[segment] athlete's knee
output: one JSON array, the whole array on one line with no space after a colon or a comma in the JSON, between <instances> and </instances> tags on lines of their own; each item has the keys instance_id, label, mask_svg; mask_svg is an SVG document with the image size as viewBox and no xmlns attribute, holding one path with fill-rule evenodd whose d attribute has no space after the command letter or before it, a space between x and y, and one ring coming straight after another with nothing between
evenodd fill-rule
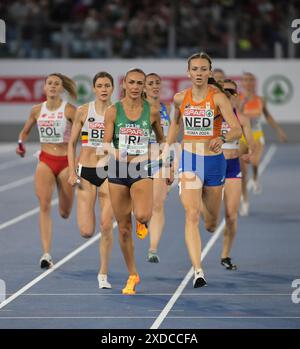
<instances>
[{"instance_id":1,"label":"athlete's knee","mask_svg":"<svg viewBox=\"0 0 300 349\"><path fill-rule=\"evenodd\" d=\"M186 219L190 222L196 224L200 223L199 222L200 217L200 213L199 209L193 208L187 208L186 211Z\"/></svg>"},{"instance_id":2,"label":"athlete's knee","mask_svg":"<svg viewBox=\"0 0 300 349\"><path fill-rule=\"evenodd\" d=\"M207 231L211 233L215 232L215 231L217 227L217 219L209 219L205 221L205 227Z\"/></svg>"},{"instance_id":3,"label":"athlete's knee","mask_svg":"<svg viewBox=\"0 0 300 349\"><path fill-rule=\"evenodd\" d=\"M79 228L81 237L88 239L92 237L94 234L94 232L95 228L93 226L89 225L80 225Z\"/></svg>"},{"instance_id":4,"label":"athlete's knee","mask_svg":"<svg viewBox=\"0 0 300 349\"><path fill-rule=\"evenodd\" d=\"M60 208L59 211L60 216L65 219L66 219L70 216L71 212L71 209Z\"/></svg>"},{"instance_id":5,"label":"athlete's knee","mask_svg":"<svg viewBox=\"0 0 300 349\"><path fill-rule=\"evenodd\" d=\"M138 210L139 211L135 212L135 217L138 222L139 220L139 222L144 224L149 222L151 218L152 214L151 210L149 209L147 210L142 211Z\"/></svg>"},{"instance_id":6,"label":"athlete's knee","mask_svg":"<svg viewBox=\"0 0 300 349\"><path fill-rule=\"evenodd\" d=\"M211 233L214 233L217 227L217 225L212 223L207 224L209 223L207 223L205 226L207 231Z\"/></svg>"},{"instance_id":7,"label":"athlete's knee","mask_svg":"<svg viewBox=\"0 0 300 349\"><path fill-rule=\"evenodd\" d=\"M231 225L236 223L238 217L238 213L232 210L230 210L225 213L226 224L229 225Z\"/></svg>"},{"instance_id":8,"label":"athlete's knee","mask_svg":"<svg viewBox=\"0 0 300 349\"><path fill-rule=\"evenodd\" d=\"M127 239L132 233L132 226L131 222L120 222L119 224L118 222L119 237L123 239Z\"/></svg>"},{"instance_id":9,"label":"athlete's knee","mask_svg":"<svg viewBox=\"0 0 300 349\"><path fill-rule=\"evenodd\" d=\"M102 218L100 225L100 230L102 234L102 235L106 235L111 233L113 227L112 220L109 218Z\"/></svg>"},{"instance_id":10,"label":"athlete's knee","mask_svg":"<svg viewBox=\"0 0 300 349\"><path fill-rule=\"evenodd\" d=\"M51 210L51 201L49 200L47 200L39 198L40 208L41 212L45 213L49 213Z\"/></svg>"}]
</instances>

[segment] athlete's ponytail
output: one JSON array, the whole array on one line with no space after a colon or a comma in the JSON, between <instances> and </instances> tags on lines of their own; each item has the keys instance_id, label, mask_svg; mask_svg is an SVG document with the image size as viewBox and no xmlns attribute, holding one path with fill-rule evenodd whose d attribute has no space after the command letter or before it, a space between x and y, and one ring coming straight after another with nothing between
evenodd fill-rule
<instances>
[{"instance_id":1,"label":"athlete's ponytail","mask_svg":"<svg viewBox=\"0 0 300 349\"><path fill-rule=\"evenodd\" d=\"M77 87L75 82L67 76L60 73L52 73L48 75L46 79L51 76L55 76L61 79L63 87L69 94L71 97L72 98L75 100L77 99Z\"/></svg>"},{"instance_id":2,"label":"athlete's ponytail","mask_svg":"<svg viewBox=\"0 0 300 349\"><path fill-rule=\"evenodd\" d=\"M208 84L212 85L216 87L222 92L226 94L226 93L222 85L218 82L212 77L209 77L208 80Z\"/></svg>"}]
</instances>

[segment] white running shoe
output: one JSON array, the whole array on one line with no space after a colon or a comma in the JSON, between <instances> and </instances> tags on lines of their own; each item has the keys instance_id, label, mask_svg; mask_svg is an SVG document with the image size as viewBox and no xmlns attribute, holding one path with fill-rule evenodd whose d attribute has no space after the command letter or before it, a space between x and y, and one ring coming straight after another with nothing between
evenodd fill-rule
<instances>
[{"instance_id":1,"label":"white running shoe","mask_svg":"<svg viewBox=\"0 0 300 349\"><path fill-rule=\"evenodd\" d=\"M98 274L97 279L98 279L99 289L110 289L112 288L111 284L107 281L107 275L105 274Z\"/></svg>"},{"instance_id":2,"label":"white running shoe","mask_svg":"<svg viewBox=\"0 0 300 349\"><path fill-rule=\"evenodd\" d=\"M51 268L53 265L53 261L51 255L49 253L45 253L45 255L44 253L40 260L40 267L44 269L45 268Z\"/></svg>"},{"instance_id":3,"label":"white running shoe","mask_svg":"<svg viewBox=\"0 0 300 349\"><path fill-rule=\"evenodd\" d=\"M244 202L246 201L241 200L239 212L240 216L248 216L249 214L249 202Z\"/></svg>"},{"instance_id":4,"label":"white running shoe","mask_svg":"<svg viewBox=\"0 0 300 349\"><path fill-rule=\"evenodd\" d=\"M253 193L257 195L261 193L262 191L261 183L257 180L255 181L253 181Z\"/></svg>"},{"instance_id":5,"label":"white running shoe","mask_svg":"<svg viewBox=\"0 0 300 349\"><path fill-rule=\"evenodd\" d=\"M199 287L207 286L207 283L204 277L204 274L202 269L198 269L198 270L194 272L193 287L196 288L201 288Z\"/></svg>"}]
</instances>

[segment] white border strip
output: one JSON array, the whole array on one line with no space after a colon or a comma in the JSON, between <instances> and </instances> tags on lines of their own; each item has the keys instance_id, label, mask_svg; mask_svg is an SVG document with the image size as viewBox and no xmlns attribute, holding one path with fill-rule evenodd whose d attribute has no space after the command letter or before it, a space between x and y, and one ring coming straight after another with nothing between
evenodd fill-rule
<instances>
[{"instance_id":1,"label":"white border strip","mask_svg":"<svg viewBox=\"0 0 300 349\"><path fill-rule=\"evenodd\" d=\"M91 245L95 242L101 237L101 233L99 233L90 239L85 243L70 253L58 262L54 264L54 266L41 274L23 287L21 289L5 300L0 304L0 309L4 308L7 305L17 298L40 281L59 268L71 259L80 253ZM112 228L116 228L117 224L115 221Z\"/></svg>"},{"instance_id":2,"label":"white border strip","mask_svg":"<svg viewBox=\"0 0 300 349\"><path fill-rule=\"evenodd\" d=\"M167 316L179 297L180 297L185 287L192 277L194 272L192 267L188 272L183 280L176 290L171 298L150 328L151 329L158 329L161 324ZM225 220L224 217L217 229L212 236L206 245L202 253L201 260L202 261L213 246L221 234L224 228L225 224ZM277 149L276 145L272 144L268 150L259 167L259 174L261 175L264 171L270 162ZM249 190L253 183L249 181L247 186Z\"/></svg>"}]
</instances>

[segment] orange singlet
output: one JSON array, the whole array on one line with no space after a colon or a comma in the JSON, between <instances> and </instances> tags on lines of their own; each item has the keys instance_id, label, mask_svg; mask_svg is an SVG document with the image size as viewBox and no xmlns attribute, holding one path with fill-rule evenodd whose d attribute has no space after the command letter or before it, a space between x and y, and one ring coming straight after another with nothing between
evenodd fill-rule
<instances>
[{"instance_id":1,"label":"orange singlet","mask_svg":"<svg viewBox=\"0 0 300 349\"><path fill-rule=\"evenodd\" d=\"M194 102L192 99L192 88L187 89L185 93L183 101L180 107L180 111L183 119L184 130L183 140L196 140L200 141L213 139L221 135L222 119L219 108L215 106L213 98L214 95L220 92L218 90L210 86L209 85L207 94L205 99L200 102Z\"/></svg>"}]
</instances>

